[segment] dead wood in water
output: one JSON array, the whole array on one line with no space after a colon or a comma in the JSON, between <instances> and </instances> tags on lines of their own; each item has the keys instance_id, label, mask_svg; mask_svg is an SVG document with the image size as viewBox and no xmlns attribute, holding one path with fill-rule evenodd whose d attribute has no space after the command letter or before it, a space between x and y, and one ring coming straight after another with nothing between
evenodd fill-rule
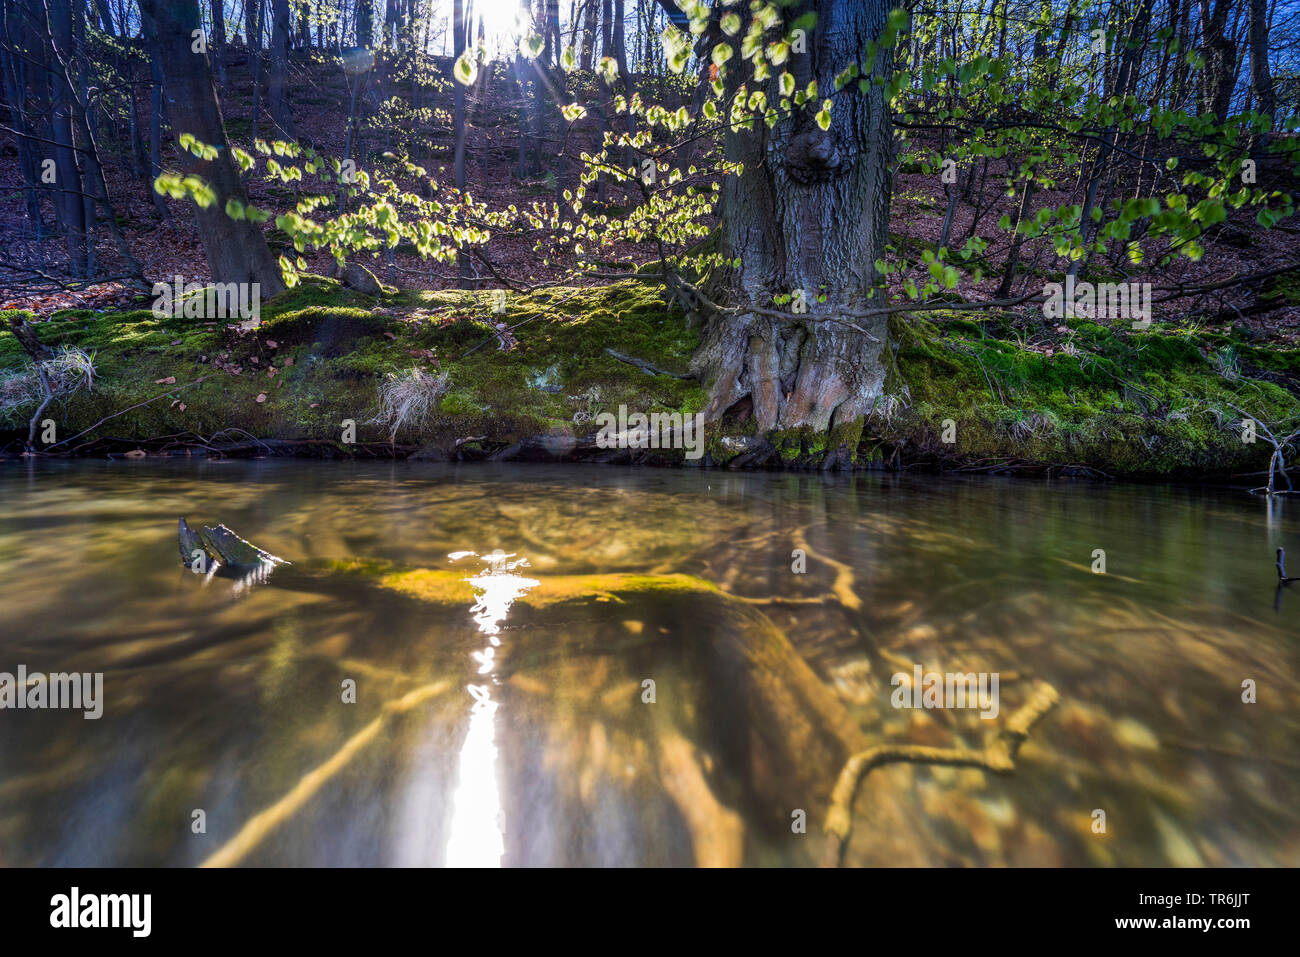
<instances>
[{"instance_id":1,"label":"dead wood in water","mask_svg":"<svg viewBox=\"0 0 1300 957\"><path fill-rule=\"evenodd\" d=\"M836 866L840 863L852 829L852 807L861 781L873 768L892 762L907 762L972 767L1002 773L1014 770L1014 758L1032 726L1057 700L1058 694L1050 684L1040 681L1035 683L1028 699L1009 719L1001 730L992 734L984 749L977 750L897 744L877 745L853 755L841 772L833 792L831 809L826 818L825 829L828 836L825 863Z\"/></svg>"},{"instance_id":2,"label":"dead wood in water","mask_svg":"<svg viewBox=\"0 0 1300 957\"><path fill-rule=\"evenodd\" d=\"M1026 701L980 750L871 743L832 688L816 674L781 629L760 610L770 599L736 597L709 581L686 574L604 574L542 576L512 598L512 620L544 634L564 634L576 619L608 620L610 607L642 624L635 633L662 634L653 646L684 666L692 681L682 686L685 720L695 727L694 745L676 729L667 730L653 747L660 786L684 816L697 864L730 865L743 863L745 814L734 804L739 795L753 795L755 817L777 834L795 810L826 819L827 862L841 863L852 828L854 803L869 806L874 830L885 843L917 839L905 804L885 786L860 794L860 785L872 768L896 761L975 767L1002 773L1013 771L1015 754L1032 726L1058 699L1054 688L1037 681ZM463 569L402 569L380 561L351 560L319 566L278 569L270 583L326 591L344 575L357 584L438 609L445 616L465 615L483 594ZM279 801L252 819L208 864L238 863L272 830L298 810L359 751L380 736L382 715ZM858 608L851 568L817 555L835 570L836 583L823 600ZM521 681L536 664L536 655L566 655L563 645L546 644L517 659ZM701 762L712 758L728 773L713 781ZM401 700L410 706L423 700L415 691ZM683 622L699 623L698 628L682 628Z\"/></svg>"}]
</instances>

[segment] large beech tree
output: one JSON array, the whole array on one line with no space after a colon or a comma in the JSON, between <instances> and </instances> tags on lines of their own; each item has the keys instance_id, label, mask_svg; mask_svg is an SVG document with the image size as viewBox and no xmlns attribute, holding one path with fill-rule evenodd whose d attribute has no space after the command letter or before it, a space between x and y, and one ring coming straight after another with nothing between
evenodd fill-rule
<instances>
[{"instance_id":1,"label":"large beech tree","mask_svg":"<svg viewBox=\"0 0 1300 957\"><path fill-rule=\"evenodd\" d=\"M726 155L745 164L743 174L728 178L722 197L721 237L724 256L740 260L728 279L727 298L732 310L711 316L695 364L712 388L706 418L716 418L747 397L760 430L810 428L822 431L861 420L881 393L885 377L886 322L880 314L868 319L853 315L876 304L874 262L885 253L892 188L892 128L888 104L879 85L863 90L853 82L835 97L829 128L823 129L811 111L798 111L769 129L762 124L726 133ZM820 91L834 91L836 76L851 64L862 62L868 43L880 40L891 6L884 0L816 0L786 10L787 23L810 11L818 15L804 52L793 52L788 67L800 90L815 80ZM875 70L887 74L891 63L888 49L876 58ZM766 84L769 103L780 99L776 75ZM795 296L789 305L778 308L772 302Z\"/></svg>"},{"instance_id":2,"label":"large beech tree","mask_svg":"<svg viewBox=\"0 0 1300 957\"><path fill-rule=\"evenodd\" d=\"M228 201L247 206L247 196L228 145L207 52L196 52L195 33L202 28L196 0L140 0L147 33L157 51L164 78L164 93L176 140L188 133L201 143L217 148L215 158L205 160L182 148L178 153L185 172L203 180L216 196L207 206L196 204L199 233L214 282L259 283L263 300L284 290L285 286L279 267L257 223L227 215Z\"/></svg>"}]
</instances>

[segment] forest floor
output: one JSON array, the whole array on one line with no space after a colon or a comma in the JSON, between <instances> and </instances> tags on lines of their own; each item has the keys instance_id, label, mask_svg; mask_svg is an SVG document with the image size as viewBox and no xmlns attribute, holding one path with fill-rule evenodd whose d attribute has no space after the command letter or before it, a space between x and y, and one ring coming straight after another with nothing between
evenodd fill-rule
<instances>
[{"instance_id":1,"label":"forest floor","mask_svg":"<svg viewBox=\"0 0 1300 957\"><path fill-rule=\"evenodd\" d=\"M616 409L694 413L705 404L703 384L685 378L698 336L685 317L666 306L656 284L646 279L541 288L564 277L564 262L543 263L528 235L495 235L486 250L493 267L471 260L478 291L461 290L454 266L423 261L407 249L368 263L386 287L371 298L323 277L332 262L326 253L304 255L315 276L263 307L261 328L243 333L232 322L154 317L149 297L114 281L72 291L34 288L28 267L59 273L60 244L48 238L39 252L27 222L12 137L0 138L0 227L7 239L0 267L0 309L28 311L43 342L94 353L95 384L50 407L60 443L51 452L202 453L217 449L253 453L408 455L436 458L585 458L606 461L682 462L680 451L592 449L595 414ZM1168 304L1148 332L1081 319L1046 321L1040 311L910 314L891 323L896 358L885 395L858 432L757 437L743 407L709 430L704 465L818 467L835 447L846 446L858 466L1194 478L1251 473L1267 467L1270 446L1242 439L1245 415L1270 426L1300 419L1300 276L1295 273ZM203 249L184 203L167 199L169 219L160 221L146 180L132 178L127 145L105 136L108 184L127 240L150 280L209 280ZM562 186L539 154L537 175L517 179L517 125L508 88L490 88L471 97L469 190L493 207L551 199ZM1165 282L1198 285L1267 270L1293 258L1297 229L1289 223L1267 234L1229 223L1207 243L1204 259L1172 266ZM343 155L348 89L338 69L303 61L295 65L293 109L301 140L330 155ZM406 149L440 181L450 179L452 136L446 80L428 91L435 108L420 124L387 122L362 136L361 157ZM902 248L934 246L946 209L935 176L915 169L904 159L895 178L894 243ZM429 414L392 431L379 413L379 387L416 367L443 382L441 399ZM997 169L985 178L982 216L960 203L952 236L981 235L997 243L997 218L1010 209ZM30 365L13 337L0 333L0 401L31 386ZM231 139L244 142L252 132L250 94L228 91L221 101ZM32 406L9 405L0 419L0 450L21 451ZM253 178L249 187L253 203L282 210L284 189ZM111 240L103 230L96 252L100 274L121 272ZM954 294L969 299L993 298L995 275L976 284L965 278ZM491 292L505 277L514 287L503 316L494 314ZM248 91L247 59L230 62L230 91ZM655 259L652 252L622 249L628 270ZM608 353L609 348L672 374L650 374ZM1049 274L1032 264L1024 282ZM1256 312L1261 300L1279 307Z\"/></svg>"}]
</instances>

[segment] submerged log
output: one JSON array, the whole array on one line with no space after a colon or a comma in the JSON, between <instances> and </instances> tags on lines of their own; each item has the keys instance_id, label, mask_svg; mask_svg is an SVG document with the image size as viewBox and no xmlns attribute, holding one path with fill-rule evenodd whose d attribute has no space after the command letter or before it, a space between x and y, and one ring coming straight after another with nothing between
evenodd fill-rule
<instances>
[{"instance_id":1,"label":"submerged log","mask_svg":"<svg viewBox=\"0 0 1300 957\"><path fill-rule=\"evenodd\" d=\"M510 607L511 625L527 624L528 634L547 635L546 641L516 644L499 675L507 683L520 668L523 684L547 689L526 675L550 656L569 661L576 650L563 640L578 621L608 622L612 607L638 627L627 632L628 652L652 639L655 660L670 663L676 677L668 698L677 705L655 716L668 723L646 744L654 750L662 785L673 800L691 805L684 817L700 863L740 863L741 820L760 821L772 840L789 833L792 812L826 822L828 863L868 860L925 864L933 840L918 809L883 776L866 774L875 766L892 762L938 763L1009 772L1016 747L1057 697L1051 686L1036 683L1027 702L981 750L873 744L828 685L816 674L780 628L760 608L762 601L731 596L712 583L689 574L611 574L501 577L509 599L495 595L499 621ZM474 575L462 569L405 569L383 561L352 559L295 566L269 580L271 585L333 594L370 587L391 599L436 607L444 621L483 608L484 582L497 577L491 570ZM195 539L231 557L272 556L219 525L198 537L181 521L181 554ZM697 759L673 737L684 735L727 772L713 781L695 766ZM856 807L865 847L849 851ZM839 600L849 606L856 597L846 586ZM734 816L740 802L751 802L748 815ZM630 672L632 693L639 694L640 677ZM544 705L537 713L544 722L552 712ZM711 826L726 832L708 837Z\"/></svg>"},{"instance_id":2,"label":"submerged log","mask_svg":"<svg viewBox=\"0 0 1300 957\"><path fill-rule=\"evenodd\" d=\"M780 629L753 604L727 594L711 582L686 574L610 574L542 576L511 600L524 615L567 619L584 607L601 616L614 604L631 617L701 623L698 631L673 630L674 637L662 640L682 642L680 652L702 676L696 702L701 728L713 737L707 744L723 756L723 763L741 773L745 786L766 803L819 815L828 807L836 776L850 754L865 747L864 738L834 692L818 677ZM479 598L472 575L463 570L402 569L381 561L350 560L297 568L284 579L277 575L269 581L282 587L327 591L343 575L403 598L447 609L468 609ZM205 530L204 542L223 558L274 557L222 526ZM181 520L181 547L183 557L195 534Z\"/></svg>"},{"instance_id":3,"label":"submerged log","mask_svg":"<svg viewBox=\"0 0 1300 957\"><path fill-rule=\"evenodd\" d=\"M178 539L182 564L193 568L193 562L201 556L205 558L208 566L220 565L236 571L245 572L288 563L284 560L261 549L239 536L223 524L214 527L204 526L196 533L182 516L178 523Z\"/></svg>"}]
</instances>

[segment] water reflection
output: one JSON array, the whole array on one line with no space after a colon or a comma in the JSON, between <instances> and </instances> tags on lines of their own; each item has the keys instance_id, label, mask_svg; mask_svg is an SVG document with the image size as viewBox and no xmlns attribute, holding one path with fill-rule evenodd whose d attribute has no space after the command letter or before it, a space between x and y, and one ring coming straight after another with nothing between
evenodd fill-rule
<instances>
[{"instance_id":1,"label":"water reflection","mask_svg":"<svg viewBox=\"0 0 1300 957\"><path fill-rule=\"evenodd\" d=\"M488 568L467 580L474 587L477 600L470 611L480 633L489 640L486 647L470 653L478 674L487 680L466 686L472 701L469 728L459 756L458 780L452 801L452 818L446 854L447 866L499 867L505 848L505 824L497 769L496 716L499 706L491 694L499 682L494 673L500 630L513 602L540 582L513 573L516 568L528 566L527 560L497 550L483 557ZM457 551L448 556L452 562L474 556L473 552Z\"/></svg>"},{"instance_id":2,"label":"water reflection","mask_svg":"<svg viewBox=\"0 0 1300 957\"><path fill-rule=\"evenodd\" d=\"M766 475L532 467L432 467L269 463L107 465L85 462L0 471L0 671L104 672L104 718L94 722L53 710L0 713L0 865L181 865L205 862L270 807L285 811L237 861L256 865L804 863L821 821L810 809L807 835L792 836L788 815L829 779L807 750L768 747L764 735L792 735L813 712L803 691L834 694L869 743L978 748L987 723L945 710L898 711L889 702L894 671L998 672L1011 710L1034 679L1049 681L1062 698L1032 732L1013 775L901 764L871 772L853 863L1264 866L1300 861L1300 590L1286 588L1277 612L1276 547L1300 556L1300 514L1289 497L1267 501L1230 490L869 475ZM176 516L219 521L294 563L233 601L176 561ZM778 633L810 671L792 697L752 675L765 659L773 678L792 672L757 653ZM1100 806L1115 827L1097 836L1089 814ZM209 812L206 836L189 830L193 808ZM340 703L340 681L356 681L356 704ZM1106 550L1108 574L1092 573L1093 549ZM1258 702L1242 702L1243 680L1258 684ZM807 554L806 572L792 572L793 548ZM657 681L658 703L643 700L645 679Z\"/></svg>"}]
</instances>

